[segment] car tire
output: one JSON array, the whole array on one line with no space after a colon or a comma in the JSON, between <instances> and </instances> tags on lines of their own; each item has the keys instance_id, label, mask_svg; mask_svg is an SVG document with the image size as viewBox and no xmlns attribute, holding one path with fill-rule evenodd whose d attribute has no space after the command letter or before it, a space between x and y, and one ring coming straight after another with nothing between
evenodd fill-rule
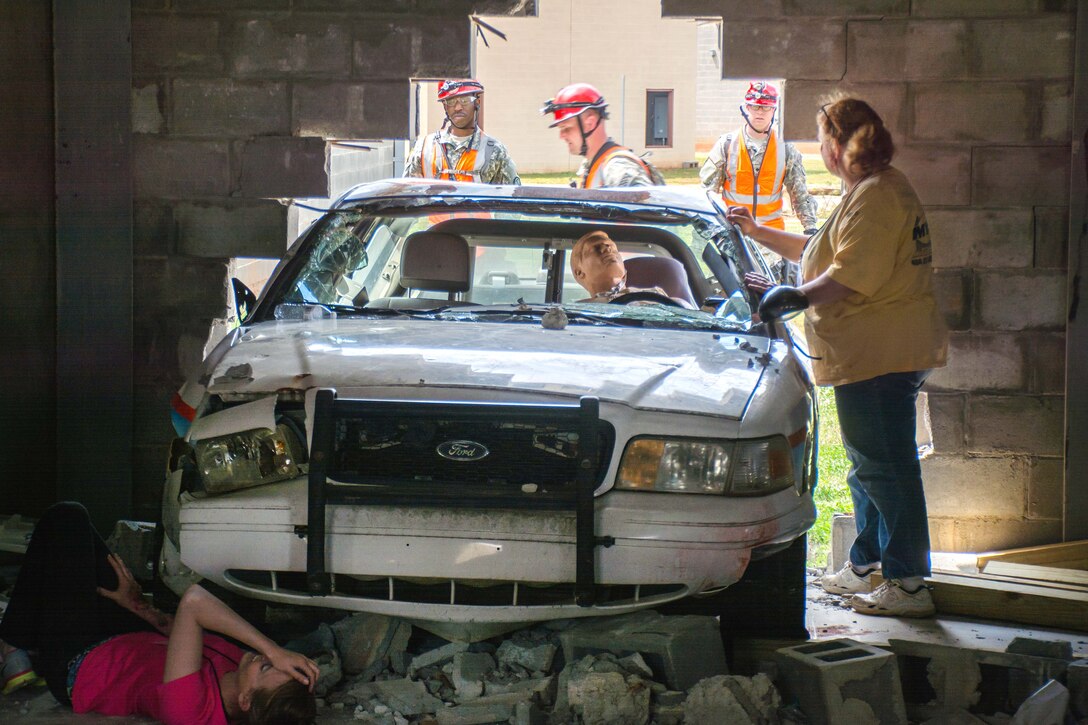
<instances>
[{"instance_id":1,"label":"car tire","mask_svg":"<svg viewBox=\"0 0 1088 725\"><path fill-rule=\"evenodd\" d=\"M807 536L801 536L786 548L770 556L750 563L740 581L720 592L703 598L690 597L658 608L664 614L700 614L718 617L722 638L728 655L734 638L742 638L804 641L810 638L805 625L806 611L806 574Z\"/></svg>"}]
</instances>

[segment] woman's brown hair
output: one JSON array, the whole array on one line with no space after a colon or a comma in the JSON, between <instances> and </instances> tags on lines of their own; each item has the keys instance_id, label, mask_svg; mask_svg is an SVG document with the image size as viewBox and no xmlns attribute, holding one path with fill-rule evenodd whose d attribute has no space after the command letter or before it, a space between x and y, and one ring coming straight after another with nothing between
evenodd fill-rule
<instances>
[{"instance_id":1,"label":"woman's brown hair","mask_svg":"<svg viewBox=\"0 0 1088 725\"><path fill-rule=\"evenodd\" d=\"M848 171L864 176L888 168L895 153L894 143L880 116L864 101L853 97L838 96L825 99L817 114L817 121L826 137L833 138L844 151L844 158Z\"/></svg>"},{"instance_id":2,"label":"woman's brown hair","mask_svg":"<svg viewBox=\"0 0 1088 725\"><path fill-rule=\"evenodd\" d=\"M316 717L316 703L314 695L299 681L292 679L276 688L258 690L253 693L250 709L247 711L245 721L251 725L312 725Z\"/></svg>"}]
</instances>

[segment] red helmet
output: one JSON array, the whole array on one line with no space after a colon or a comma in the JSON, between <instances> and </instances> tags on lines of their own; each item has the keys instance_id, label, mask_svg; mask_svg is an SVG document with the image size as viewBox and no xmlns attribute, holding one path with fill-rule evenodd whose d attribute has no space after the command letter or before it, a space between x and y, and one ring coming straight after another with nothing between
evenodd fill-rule
<instances>
[{"instance_id":1,"label":"red helmet","mask_svg":"<svg viewBox=\"0 0 1088 725\"><path fill-rule=\"evenodd\" d=\"M482 93L484 89L481 83L472 79L462 79L460 80L444 80L438 89L438 94L437 101L442 102L448 99L460 96L477 94Z\"/></svg>"},{"instance_id":2,"label":"red helmet","mask_svg":"<svg viewBox=\"0 0 1088 725\"><path fill-rule=\"evenodd\" d=\"M586 83L574 83L559 90L554 98L547 101L541 109L542 114L553 113L555 119L548 127L554 127L564 120L578 116L588 109L592 109L601 113L602 117L607 118L607 102L596 88Z\"/></svg>"},{"instance_id":3,"label":"red helmet","mask_svg":"<svg viewBox=\"0 0 1088 725\"><path fill-rule=\"evenodd\" d=\"M761 81L751 82L744 98L745 104L776 108L778 104L778 91L772 84Z\"/></svg>"}]
</instances>

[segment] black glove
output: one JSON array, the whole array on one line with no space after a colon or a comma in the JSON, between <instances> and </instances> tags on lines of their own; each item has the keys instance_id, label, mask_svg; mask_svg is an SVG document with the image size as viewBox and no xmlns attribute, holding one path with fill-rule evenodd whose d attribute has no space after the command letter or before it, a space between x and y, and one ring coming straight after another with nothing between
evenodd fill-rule
<instances>
[{"instance_id":1,"label":"black glove","mask_svg":"<svg viewBox=\"0 0 1088 725\"><path fill-rule=\"evenodd\" d=\"M809 307L809 301L805 293L796 287L779 285L771 288L765 292L758 306L758 313L762 321L772 321L790 313L803 310Z\"/></svg>"}]
</instances>

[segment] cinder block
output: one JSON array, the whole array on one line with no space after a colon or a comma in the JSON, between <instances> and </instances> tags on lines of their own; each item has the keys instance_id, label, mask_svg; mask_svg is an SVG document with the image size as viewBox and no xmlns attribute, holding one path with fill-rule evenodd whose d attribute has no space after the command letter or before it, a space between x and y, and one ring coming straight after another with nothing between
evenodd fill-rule
<instances>
[{"instance_id":1,"label":"cinder block","mask_svg":"<svg viewBox=\"0 0 1088 725\"><path fill-rule=\"evenodd\" d=\"M1035 109L1039 103L1038 93L1021 84L1005 83L936 83L916 85L914 91L912 137L925 141L955 141L1026 142L1036 137L1034 125Z\"/></svg>"},{"instance_id":2,"label":"cinder block","mask_svg":"<svg viewBox=\"0 0 1088 725\"><path fill-rule=\"evenodd\" d=\"M787 16L827 16L857 18L907 16L911 11L909 0L783 0L783 8Z\"/></svg>"},{"instance_id":3,"label":"cinder block","mask_svg":"<svg viewBox=\"0 0 1088 725\"><path fill-rule=\"evenodd\" d=\"M788 86L788 102L784 107L784 137L793 140L816 140L816 118L821 98L838 91L861 98L871 105L881 117L896 139L902 138L906 130L903 124L907 95L907 84L898 82L855 83L826 81L791 81Z\"/></svg>"},{"instance_id":4,"label":"cinder block","mask_svg":"<svg viewBox=\"0 0 1088 725\"><path fill-rule=\"evenodd\" d=\"M1067 669L1067 675L1066 683L1070 693L1070 709L1077 718L1088 718L1088 661L1079 660L1070 663Z\"/></svg>"},{"instance_id":5,"label":"cinder block","mask_svg":"<svg viewBox=\"0 0 1088 725\"><path fill-rule=\"evenodd\" d=\"M781 671L780 682L788 697L794 697L813 725L835 725L854 722L907 724L907 718L895 655L879 648L847 639L835 639L783 648L777 651L775 660Z\"/></svg>"},{"instance_id":6,"label":"cinder block","mask_svg":"<svg viewBox=\"0 0 1088 725\"><path fill-rule=\"evenodd\" d=\"M1068 206L1049 207L1037 205L1034 209L1034 267L1039 268L1055 267L1063 269L1067 267L1068 242Z\"/></svg>"},{"instance_id":7,"label":"cinder block","mask_svg":"<svg viewBox=\"0 0 1088 725\"><path fill-rule=\"evenodd\" d=\"M186 255L200 257L242 257L279 258L285 252L287 244L286 233L287 207L274 202L251 202L243 205L179 204L174 211L177 227L179 252Z\"/></svg>"},{"instance_id":8,"label":"cinder block","mask_svg":"<svg viewBox=\"0 0 1088 725\"><path fill-rule=\"evenodd\" d=\"M1066 338L1064 333L1019 333L1018 336L1024 349L1028 370L1028 381L1027 390L1031 393L1060 395L1065 393Z\"/></svg>"},{"instance_id":9,"label":"cinder block","mask_svg":"<svg viewBox=\"0 0 1088 725\"><path fill-rule=\"evenodd\" d=\"M845 72L846 42L846 24L844 19L827 19L796 18L771 24L745 19L727 23L724 27L723 67L730 77L772 78L783 77L792 79L837 81L843 78Z\"/></svg>"},{"instance_id":10,"label":"cinder block","mask_svg":"<svg viewBox=\"0 0 1088 725\"><path fill-rule=\"evenodd\" d=\"M728 673L717 621L713 617L696 615L664 616L655 611L647 610L620 616L585 620L559 634L565 662L572 663L589 654L607 651L622 657L638 651L654 671L656 678L662 678L672 690L686 690L705 677Z\"/></svg>"},{"instance_id":11,"label":"cinder block","mask_svg":"<svg viewBox=\"0 0 1088 725\"><path fill-rule=\"evenodd\" d=\"M356 83L297 82L293 85L292 104L292 132L299 136L313 136L329 138L362 138L362 130L365 124L363 115L365 84Z\"/></svg>"},{"instance_id":12,"label":"cinder block","mask_svg":"<svg viewBox=\"0 0 1088 725\"><path fill-rule=\"evenodd\" d=\"M893 164L907 176L923 204L949 206L966 205L972 202L971 193L971 149L955 145L904 144L899 146Z\"/></svg>"},{"instance_id":13,"label":"cinder block","mask_svg":"<svg viewBox=\"0 0 1088 725\"><path fill-rule=\"evenodd\" d=\"M132 23L132 41L133 73L135 77L155 76L165 71L181 71L214 73L221 72L225 66L223 55L220 49L220 21L209 17L196 17L173 14L167 15L155 15L133 12Z\"/></svg>"},{"instance_id":14,"label":"cinder block","mask_svg":"<svg viewBox=\"0 0 1088 725\"><path fill-rule=\"evenodd\" d=\"M968 330L971 326L971 314L973 295L973 272L962 269L934 269L933 290L938 307L944 318L945 323L950 330Z\"/></svg>"},{"instance_id":15,"label":"cinder block","mask_svg":"<svg viewBox=\"0 0 1088 725\"><path fill-rule=\"evenodd\" d=\"M1028 519L1022 517L997 519L991 518L962 519L955 517L940 519L930 516L931 547L935 551L972 551L976 552L1041 545L1061 540L1062 529L1060 520Z\"/></svg>"},{"instance_id":16,"label":"cinder block","mask_svg":"<svg viewBox=\"0 0 1088 725\"><path fill-rule=\"evenodd\" d=\"M974 149L971 173L972 202L978 206L1011 206L1062 205L1068 201L1069 191L1068 187L1070 156L1068 146L1037 146L1031 147L987 146Z\"/></svg>"},{"instance_id":17,"label":"cinder block","mask_svg":"<svg viewBox=\"0 0 1088 725\"><path fill-rule=\"evenodd\" d=\"M933 451L938 454L946 454L961 453L965 447L965 396L961 394L944 394L930 390L927 394L927 402Z\"/></svg>"},{"instance_id":18,"label":"cinder block","mask_svg":"<svg viewBox=\"0 0 1088 725\"><path fill-rule=\"evenodd\" d=\"M160 101L161 97L161 88L157 83L132 88L131 97L132 133L157 134L163 130L164 122Z\"/></svg>"},{"instance_id":19,"label":"cinder block","mask_svg":"<svg viewBox=\"0 0 1088 725\"><path fill-rule=\"evenodd\" d=\"M661 17L721 17L725 20L747 21L756 18L781 18L783 13L781 0L752 0L748 2L741 0L684 0L661 0Z\"/></svg>"},{"instance_id":20,"label":"cinder block","mask_svg":"<svg viewBox=\"0 0 1088 725\"><path fill-rule=\"evenodd\" d=\"M968 56L968 27L966 22L957 20L892 20L850 21L848 29L847 54L847 80L854 82L879 81L890 78L912 81L925 80L945 81L966 78L966 60Z\"/></svg>"},{"instance_id":21,"label":"cinder block","mask_svg":"<svg viewBox=\"0 0 1088 725\"><path fill-rule=\"evenodd\" d=\"M967 422L967 443L969 452L990 453L1018 453L1026 455L1060 456L1063 450L1064 400L1058 396L1022 396L976 396L968 400Z\"/></svg>"},{"instance_id":22,"label":"cinder block","mask_svg":"<svg viewBox=\"0 0 1088 725\"><path fill-rule=\"evenodd\" d=\"M1073 97L1071 84L1067 80L1044 85L1042 93L1042 117L1039 138L1043 141L1068 142L1071 130Z\"/></svg>"},{"instance_id":23,"label":"cinder block","mask_svg":"<svg viewBox=\"0 0 1088 725\"><path fill-rule=\"evenodd\" d=\"M230 161L228 145L224 142L176 140L153 136L133 135L133 189L135 198L190 198L206 196L228 196L230 191Z\"/></svg>"},{"instance_id":24,"label":"cinder block","mask_svg":"<svg viewBox=\"0 0 1088 725\"><path fill-rule=\"evenodd\" d=\"M1030 18L1010 19L989 19L972 21L970 42L971 54L970 64L976 77L1013 80L1046 78L1051 79L1067 79L1072 75L1074 39L1074 16L1068 13L1053 13Z\"/></svg>"},{"instance_id":25,"label":"cinder block","mask_svg":"<svg viewBox=\"0 0 1088 725\"><path fill-rule=\"evenodd\" d=\"M177 79L173 81L173 113L170 125L173 132L180 135L215 136L229 136L288 135L290 123L287 84L279 82L240 82L232 80L211 80Z\"/></svg>"},{"instance_id":26,"label":"cinder block","mask_svg":"<svg viewBox=\"0 0 1088 725\"><path fill-rule=\"evenodd\" d=\"M355 29L355 39L353 45L353 63L355 76L370 80L393 79L406 79L411 75L412 67L413 30L399 21L385 21L377 19L369 19L365 22L360 22Z\"/></svg>"},{"instance_id":27,"label":"cinder block","mask_svg":"<svg viewBox=\"0 0 1088 725\"><path fill-rule=\"evenodd\" d=\"M928 511L931 517L958 517L963 519L984 518L1021 518L1024 513L1024 503L1029 474L1026 463L1022 458L945 456L938 453L921 460ZM942 545L938 550L955 551L969 551L974 549L952 548Z\"/></svg>"},{"instance_id":28,"label":"cinder block","mask_svg":"<svg viewBox=\"0 0 1088 725\"><path fill-rule=\"evenodd\" d=\"M107 547L121 558L137 580L145 583L154 581L154 564L158 553L155 547L155 526L153 522L127 520L118 520L106 542Z\"/></svg>"},{"instance_id":29,"label":"cinder block","mask_svg":"<svg viewBox=\"0 0 1088 725\"><path fill-rule=\"evenodd\" d=\"M1016 391L1023 390L1026 381L1024 354L1018 337L1012 333L974 333L952 332L949 338L948 366L934 370L927 382L927 387L940 390L997 390Z\"/></svg>"},{"instance_id":30,"label":"cinder block","mask_svg":"<svg viewBox=\"0 0 1088 725\"><path fill-rule=\"evenodd\" d=\"M135 256L165 256L173 252L174 230L172 208L168 203L134 202L133 209L133 243Z\"/></svg>"},{"instance_id":31,"label":"cinder block","mask_svg":"<svg viewBox=\"0 0 1088 725\"><path fill-rule=\"evenodd\" d=\"M1031 477L1028 485L1027 514L1029 518L1045 518L1057 521L1062 518L1062 490L1065 478L1065 460L1061 458L1032 458L1031 463Z\"/></svg>"},{"instance_id":32,"label":"cinder block","mask_svg":"<svg viewBox=\"0 0 1088 725\"><path fill-rule=\"evenodd\" d=\"M241 164L240 187L241 196L248 198L277 198L326 197L330 196L327 145L323 138L275 137L257 137L241 143L242 149L240 154Z\"/></svg>"},{"instance_id":33,"label":"cinder block","mask_svg":"<svg viewBox=\"0 0 1088 725\"><path fill-rule=\"evenodd\" d=\"M281 74L346 77L351 71L352 42L349 30L341 24L291 15L288 20L249 19L239 22L234 29L231 69L239 77L251 76L275 76Z\"/></svg>"},{"instance_id":34,"label":"cinder block","mask_svg":"<svg viewBox=\"0 0 1088 725\"><path fill-rule=\"evenodd\" d=\"M1065 327L1066 313L1066 275L1065 271L1048 269L1011 272L998 272L990 271L978 273L978 314L977 327L981 329L1014 330L1048 329L1061 329Z\"/></svg>"},{"instance_id":35,"label":"cinder block","mask_svg":"<svg viewBox=\"0 0 1088 725\"><path fill-rule=\"evenodd\" d=\"M938 268L977 267L1007 267L1022 268L1031 266L1033 253L1032 243L1034 219L1031 209L930 208L925 211L933 243L934 266Z\"/></svg>"},{"instance_id":36,"label":"cinder block","mask_svg":"<svg viewBox=\"0 0 1088 725\"><path fill-rule=\"evenodd\" d=\"M415 77L466 77L470 75L469 58L472 25L467 18L439 17L421 17L415 16L411 25L418 39L411 75Z\"/></svg>"},{"instance_id":37,"label":"cinder block","mask_svg":"<svg viewBox=\"0 0 1088 725\"><path fill-rule=\"evenodd\" d=\"M410 87L408 82L374 82L366 84L363 97L363 125L360 130L362 138L407 138L409 127L409 102Z\"/></svg>"},{"instance_id":38,"label":"cinder block","mask_svg":"<svg viewBox=\"0 0 1088 725\"><path fill-rule=\"evenodd\" d=\"M156 320L166 328L166 321L162 318L175 310L185 313L193 320L205 319L195 325L204 329L200 339L201 348L207 339L207 329L212 317L226 317L227 299L227 260L201 260L172 257L167 259L137 258L134 262L134 299L149 301L147 306L138 309L137 325L144 312L147 320ZM192 329L192 325L186 325L184 329L188 331ZM156 343L161 345L164 340L160 339Z\"/></svg>"},{"instance_id":39,"label":"cinder block","mask_svg":"<svg viewBox=\"0 0 1088 725\"><path fill-rule=\"evenodd\" d=\"M1032 693L1051 679L1063 680L1069 663L1065 660L1003 652L966 649L960 646L931 644L926 642L889 639L889 647L899 660L899 669L904 682L928 683L929 687L914 687L908 693L907 709L913 719L923 720L949 710L975 708L983 712L993 712L995 703L1000 703L999 711L1015 710Z\"/></svg>"},{"instance_id":40,"label":"cinder block","mask_svg":"<svg viewBox=\"0 0 1088 725\"><path fill-rule=\"evenodd\" d=\"M920 17L947 17L954 18L1032 15L1038 12L1038 0L989 0L982 2L975 0L912 0L911 11L912 15Z\"/></svg>"},{"instance_id":41,"label":"cinder block","mask_svg":"<svg viewBox=\"0 0 1088 725\"><path fill-rule=\"evenodd\" d=\"M849 553L857 534L855 517L850 514L835 513L832 518L830 544L828 558L828 573L839 572L849 560Z\"/></svg>"}]
</instances>

